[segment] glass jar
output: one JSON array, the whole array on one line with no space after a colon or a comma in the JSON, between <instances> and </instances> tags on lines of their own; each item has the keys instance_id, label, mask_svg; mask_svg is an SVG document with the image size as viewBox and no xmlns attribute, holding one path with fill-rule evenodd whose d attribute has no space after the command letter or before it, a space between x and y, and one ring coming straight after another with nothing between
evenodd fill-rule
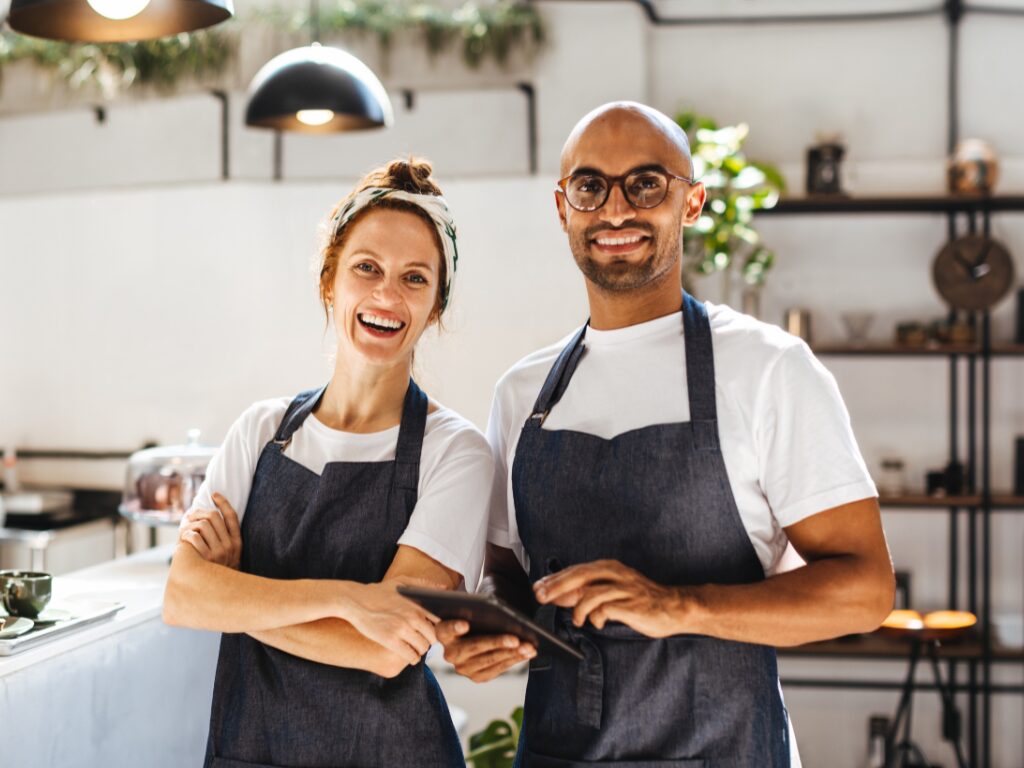
<instances>
[{"instance_id":1,"label":"glass jar","mask_svg":"<svg viewBox=\"0 0 1024 768\"><path fill-rule=\"evenodd\" d=\"M189 431L186 445L153 447L136 452L129 458L120 513L129 519L149 525L177 525L190 506L205 476L207 467L217 448L199 444L200 430L194 429Z\"/></svg>"},{"instance_id":2,"label":"glass jar","mask_svg":"<svg viewBox=\"0 0 1024 768\"><path fill-rule=\"evenodd\" d=\"M876 483L880 496L901 496L906 494L907 489L906 485L905 464L902 459L889 457L882 459L880 465L881 469Z\"/></svg>"}]
</instances>

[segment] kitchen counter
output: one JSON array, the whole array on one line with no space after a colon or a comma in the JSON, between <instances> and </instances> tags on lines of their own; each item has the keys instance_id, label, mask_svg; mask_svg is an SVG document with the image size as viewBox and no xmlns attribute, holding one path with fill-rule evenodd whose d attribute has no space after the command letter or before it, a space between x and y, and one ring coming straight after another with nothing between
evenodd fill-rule
<instances>
[{"instance_id":1,"label":"kitchen counter","mask_svg":"<svg viewBox=\"0 0 1024 768\"><path fill-rule=\"evenodd\" d=\"M0 765L32 768L197 768L202 765L220 634L167 627L161 620L162 595L173 544L54 578L53 606L72 598L118 600L126 606L109 621L85 627L40 646L0 660ZM483 687L455 674L436 648L429 661L438 677L464 741L495 717L506 717L523 699L526 679L524 667Z\"/></svg>"},{"instance_id":2,"label":"kitchen counter","mask_svg":"<svg viewBox=\"0 0 1024 768\"><path fill-rule=\"evenodd\" d=\"M173 546L166 546L55 578L53 606L74 597L120 601L126 606L112 620L85 627L40 646L0 660L0 721L3 725L2 764L38 768L179 768L202 765L219 634L167 627L161 620L162 594Z\"/></svg>"}]
</instances>

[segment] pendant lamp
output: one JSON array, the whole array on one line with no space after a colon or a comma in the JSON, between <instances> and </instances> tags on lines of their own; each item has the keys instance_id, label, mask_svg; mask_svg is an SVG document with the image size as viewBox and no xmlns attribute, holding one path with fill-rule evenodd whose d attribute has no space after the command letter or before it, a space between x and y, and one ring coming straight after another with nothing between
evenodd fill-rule
<instances>
[{"instance_id":1,"label":"pendant lamp","mask_svg":"<svg viewBox=\"0 0 1024 768\"><path fill-rule=\"evenodd\" d=\"M37 37L68 41L99 42L124 42L158 38L211 26L226 20L233 15L233 0L12 0L7 21L16 32Z\"/></svg>"},{"instance_id":2,"label":"pendant lamp","mask_svg":"<svg viewBox=\"0 0 1024 768\"><path fill-rule=\"evenodd\" d=\"M249 126L308 133L328 133L388 127L393 123L393 110L388 96L378 77L358 58L338 48L320 45L317 6L314 0L311 11L312 45L284 52L267 62L257 73L249 87L246 122Z\"/></svg>"}]
</instances>

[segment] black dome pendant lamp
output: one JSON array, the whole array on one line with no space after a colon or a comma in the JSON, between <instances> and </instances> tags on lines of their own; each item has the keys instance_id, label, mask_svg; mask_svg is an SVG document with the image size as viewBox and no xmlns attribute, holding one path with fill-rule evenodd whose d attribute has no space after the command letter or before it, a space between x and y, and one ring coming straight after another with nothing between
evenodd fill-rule
<instances>
[{"instance_id":1,"label":"black dome pendant lamp","mask_svg":"<svg viewBox=\"0 0 1024 768\"><path fill-rule=\"evenodd\" d=\"M249 87L246 122L249 126L308 133L328 133L388 127L393 123L393 113L389 97L377 76L358 58L340 49L319 44L318 5L314 0L311 7L311 45L290 50L271 59L259 70Z\"/></svg>"},{"instance_id":2,"label":"black dome pendant lamp","mask_svg":"<svg viewBox=\"0 0 1024 768\"><path fill-rule=\"evenodd\" d=\"M124 42L158 38L211 26L226 20L233 15L233 0L12 0L8 17L10 27L20 33L32 36L67 41L98 42Z\"/></svg>"}]
</instances>

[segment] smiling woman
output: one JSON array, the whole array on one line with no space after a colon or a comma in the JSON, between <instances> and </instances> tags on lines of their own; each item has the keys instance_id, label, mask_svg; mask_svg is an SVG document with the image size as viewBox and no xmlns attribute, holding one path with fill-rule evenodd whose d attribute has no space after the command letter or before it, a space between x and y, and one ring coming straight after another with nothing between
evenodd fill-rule
<instances>
[{"instance_id":1,"label":"smiling woman","mask_svg":"<svg viewBox=\"0 0 1024 768\"><path fill-rule=\"evenodd\" d=\"M368 175L332 212L320 262L319 295L338 339L335 369L326 387L255 404L238 419L212 463L191 511L185 516L165 595L164 618L169 623L224 632L216 676L206 766L397 765L465 766L441 690L421 659L434 638L435 617L396 593L399 584L474 588L481 570L493 459L484 437L464 418L428 399L410 377L414 349L425 328L439 320L448 302L457 259L455 224L425 160L396 161Z\"/></svg>"}]
</instances>

